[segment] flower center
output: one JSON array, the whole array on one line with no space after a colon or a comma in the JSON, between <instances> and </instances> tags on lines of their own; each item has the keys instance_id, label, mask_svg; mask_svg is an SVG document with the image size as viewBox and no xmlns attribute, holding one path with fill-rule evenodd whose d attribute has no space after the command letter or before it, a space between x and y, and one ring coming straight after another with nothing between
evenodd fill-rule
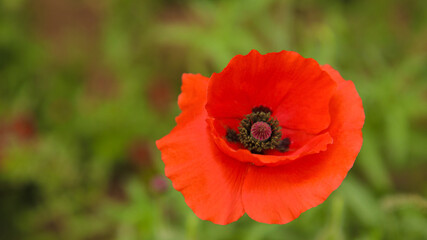
<instances>
[{"instance_id":1,"label":"flower center","mask_svg":"<svg viewBox=\"0 0 427 240\"><path fill-rule=\"evenodd\" d=\"M271 137L272 131L270 126L268 123L261 121L254 123L251 128L251 136L258 140L259 141L264 141Z\"/></svg>"},{"instance_id":2,"label":"flower center","mask_svg":"<svg viewBox=\"0 0 427 240\"><path fill-rule=\"evenodd\" d=\"M266 150L270 150L275 149L279 151L284 152L288 150L290 143L289 138L281 139L282 135L278 120L271 117L272 111L268 108L263 106L253 107L252 112L245 116L238 127L239 133L232 129L227 129L225 138L230 142L240 143L245 148L253 153L264 154Z\"/></svg>"}]
</instances>

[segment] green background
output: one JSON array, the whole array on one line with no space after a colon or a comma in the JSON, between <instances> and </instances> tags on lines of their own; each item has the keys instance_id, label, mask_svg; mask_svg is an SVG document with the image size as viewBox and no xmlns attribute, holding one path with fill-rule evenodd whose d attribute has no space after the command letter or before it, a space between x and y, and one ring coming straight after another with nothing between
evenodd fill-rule
<instances>
[{"instance_id":1,"label":"green background","mask_svg":"<svg viewBox=\"0 0 427 240\"><path fill-rule=\"evenodd\" d=\"M253 239L427 239L427 1L407 0L276 1L270 0L224 1L166 0L0 0L0 239L85 239L89 240L108 239ZM182 73L200 73L206 76L222 70L234 55L248 53L253 48L263 53L290 50L315 59L321 64L331 64L346 79L352 79L363 100L366 115L363 146L353 168L341 186L322 204L304 213L297 220L285 225L269 225L255 222L246 215L236 222L223 227L198 219L186 205L181 194L173 189L169 180L164 178L163 165L154 141L169 133L175 124L174 119L180 112L176 100L179 93Z\"/></svg>"}]
</instances>

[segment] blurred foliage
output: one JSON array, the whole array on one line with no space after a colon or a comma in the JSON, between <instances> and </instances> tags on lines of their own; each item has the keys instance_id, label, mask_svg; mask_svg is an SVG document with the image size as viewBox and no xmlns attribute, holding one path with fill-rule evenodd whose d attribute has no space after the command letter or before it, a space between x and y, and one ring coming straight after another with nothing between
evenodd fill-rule
<instances>
[{"instance_id":1,"label":"blurred foliage","mask_svg":"<svg viewBox=\"0 0 427 240\"><path fill-rule=\"evenodd\" d=\"M82 0L0 0L0 239L221 239L427 239L427 44L427 1L409 0L368 0L300 1L249 0L195 1L161 0L157 1L115 0L96 1ZM286 225L268 225L255 222L246 216L228 226L219 226L198 219L186 205L183 198L163 175L163 164L153 142L171 131L179 111L176 102L180 86L180 77L183 72L201 73L207 76L222 69L235 54L247 54L252 48L264 53L285 49L295 51L338 69L344 78L353 80L363 100L366 113L363 148L346 180L323 204L304 213L296 220Z\"/></svg>"}]
</instances>

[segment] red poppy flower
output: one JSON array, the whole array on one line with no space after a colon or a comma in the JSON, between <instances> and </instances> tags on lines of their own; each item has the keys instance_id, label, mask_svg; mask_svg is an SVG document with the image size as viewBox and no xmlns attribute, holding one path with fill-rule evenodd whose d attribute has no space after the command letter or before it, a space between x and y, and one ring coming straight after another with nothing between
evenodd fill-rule
<instances>
[{"instance_id":1,"label":"red poppy flower","mask_svg":"<svg viewBox=\"0 0 427 240\"><path fill-rule=\"evenodd\" d=\"M328 65L320 66L315 60L304 58L295 52L285 51L263 55L254 50L245 56L236 55L222 72L213 74L209 79L198 74L183 74L182 93L177 101L183 113L176 118L177 126L166 136L156 143L162 154L166 176L171 179L174 188L182 193L188 205L199 218L219 224L227 224L236 220L246 213L253 219L260 222L282 224L292 221L305 211L322 203L341 183L352 166L362 144L362 128L365 117L361 100L352 82L344 80L337 71Z\"/></svg>"}]
</instances>

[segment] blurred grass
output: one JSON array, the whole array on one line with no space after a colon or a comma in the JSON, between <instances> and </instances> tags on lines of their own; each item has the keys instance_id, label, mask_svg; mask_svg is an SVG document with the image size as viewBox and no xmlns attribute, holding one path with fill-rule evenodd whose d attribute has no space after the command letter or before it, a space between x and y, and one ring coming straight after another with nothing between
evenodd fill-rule
<instances>
[{"instance_id":1,"label":"blurred grass","mask_svg":"<svg viewBox=\"0 0 427 240\"><path fill-rule=\"evenodd\" d=\"M151 1L113 0L104 1L72 0L1 0L0 5L0 239L286 239L427 239L427 67L427 2L414 0L273 1L236 1L175 1L171 0ZM247 54L252 48L264 53L285 49L295 51L338 69L344 78L353 80L363 100L366 114L363 148L347 178L339 189L323 204L302 214L297 220L282 226L256 223L247 217L227 226L219 226L198 219L186 205L180 193L173 190L168 180L163 177L163 164L153 142L173 129L175 116L179 113L176 101L180 86L180 77L183 72L201 73L207 76L222 69L235 54Z\"/></svg>"}]
</instances>

